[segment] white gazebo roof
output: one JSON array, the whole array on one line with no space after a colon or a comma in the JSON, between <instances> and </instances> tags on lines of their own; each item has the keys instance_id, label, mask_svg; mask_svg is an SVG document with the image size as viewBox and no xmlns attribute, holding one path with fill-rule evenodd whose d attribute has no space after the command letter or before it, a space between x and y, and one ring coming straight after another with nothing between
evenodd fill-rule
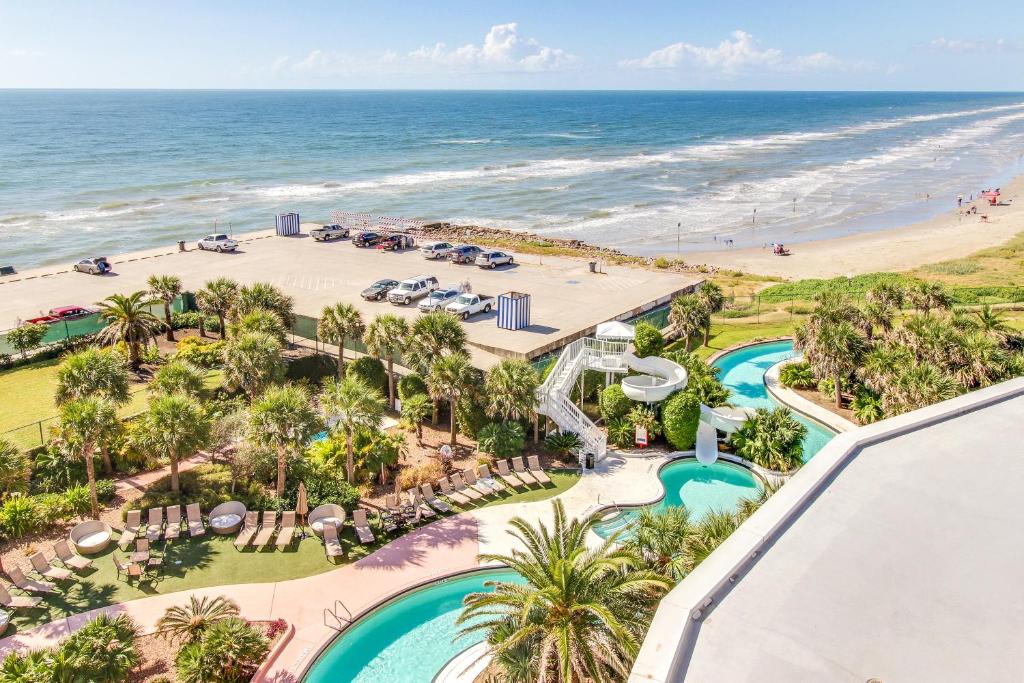
<instances>
[{"instance_id":1,"label":"white gazebo roof","mask_svg":"<svg viewBox=\"0 0 1024 683\"><path fill-rule=\"evenodd\" d=\"M615 340L633 340L635 333L634 326L620 321L612 321L604 322L597 325L596 330L596 335L598 339Z\"/></svg>"}]
</instances>

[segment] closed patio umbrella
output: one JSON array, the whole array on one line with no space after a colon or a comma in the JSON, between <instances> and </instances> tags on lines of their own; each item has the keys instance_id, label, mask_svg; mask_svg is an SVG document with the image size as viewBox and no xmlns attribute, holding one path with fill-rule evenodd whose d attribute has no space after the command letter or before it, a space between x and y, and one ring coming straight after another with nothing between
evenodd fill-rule
<instances>
[{"instance_id":1,"label":"closed patio umbrella","mask_svg":"<svg viewBox=\"0 0 1024 683\"><path fill-rule=\"evenodd\" d=\"M299 483L296 507L296 513L299 517L301 521L301 528L300 537L305 539L305 518L309 511L307 492L303 481Z\"/></svg>"}]
</instances>

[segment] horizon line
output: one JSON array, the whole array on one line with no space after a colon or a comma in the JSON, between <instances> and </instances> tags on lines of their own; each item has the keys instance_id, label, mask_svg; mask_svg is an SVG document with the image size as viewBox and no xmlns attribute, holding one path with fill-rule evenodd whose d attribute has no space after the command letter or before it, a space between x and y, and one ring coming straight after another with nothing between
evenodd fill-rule
<instances>
[{"instance_id":1,"label":"horizon line","mask_svg":"<svg viewBox=\"0 0 1024 683\"><path fill-rule=\"evenodd\" d=\"M0 92L357 92L372 93L395 92L441 93L464 92L500 92L539 93L568 92L591 93L769 93L872 94L990 94L1023 95L1024 90L945 90L923 89L779 89L674 88L253 88L231 87L0 87Z\"/></svg>"}]
</instances>

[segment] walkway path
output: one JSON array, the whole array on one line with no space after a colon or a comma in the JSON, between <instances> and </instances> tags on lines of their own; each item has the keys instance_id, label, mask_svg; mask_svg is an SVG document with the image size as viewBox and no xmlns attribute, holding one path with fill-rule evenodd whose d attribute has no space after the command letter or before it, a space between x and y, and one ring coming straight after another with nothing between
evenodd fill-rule
<instances>
[{"instance_id":1,"label":"walkway path","mask_svg":"<svg viewBox=\"0 0 1024 683\"><path fill-rule=\"evenodd\" d=\"M512 539L506 532L508 521L517 514L531 521L551 518L551 500L536 502L500 505L466 512L423 526L401 537L359 561L319 575L275 583L230 585L148 597L74 615L1 640L0 655L8 651L50 646L100 613L127 614L136 620L144 632L151 632L167 607L184 603L189 595L226 596L239 604L243 617L260 620L283 619L296 626L296 632L267 675L276 683L295 683L319 652L337 633L324 621L324 610L340 600L353 616L415 585L480 566L478 553L506 553L512 548ZM571 516L582 517L604 505L648 503L660 498L662 490L655 472L670 457L660 453L641 457L623 457L611 452L595 471L587 472L576 485L558 496ZM134 479L135 486L146 484L151 472Z\"/></svg>"}]
</instances>

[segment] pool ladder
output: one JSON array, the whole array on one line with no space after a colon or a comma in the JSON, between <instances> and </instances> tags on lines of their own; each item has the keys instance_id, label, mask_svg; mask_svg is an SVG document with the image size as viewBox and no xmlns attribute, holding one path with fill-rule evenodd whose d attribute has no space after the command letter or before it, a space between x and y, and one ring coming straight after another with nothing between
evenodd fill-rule
<instances>
[{"instance_id":1,"label":"pool ladder","mask_svg":"<svg viewBox=\"0 0 1024 683\"><path fill-rule=\"evenodd\" d=\"M342 630L352 622L352 617L351 613L345 604L339 599L334 601L333 607L325 607L323 611L324 625L332 629L340 632ZM343 609L344 615L340 614Z\"/></svg>"}]
</instances>

